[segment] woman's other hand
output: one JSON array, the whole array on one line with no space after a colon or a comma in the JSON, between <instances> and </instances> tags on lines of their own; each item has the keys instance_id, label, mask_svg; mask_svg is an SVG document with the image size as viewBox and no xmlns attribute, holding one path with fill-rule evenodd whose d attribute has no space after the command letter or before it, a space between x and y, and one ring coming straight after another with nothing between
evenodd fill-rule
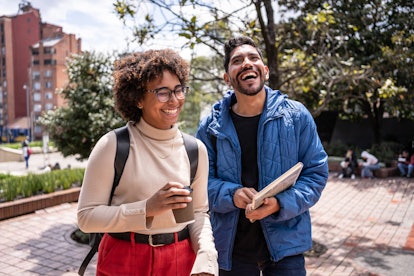
<instances>
[{"instance_id":1,"label":"woman's other hand","mask_svg":"<svg viewBox=\"0 0 414 276\"><path fill-rule=\"evenodd\" d=\"M169 210L176 209L185 208L192 199L190 196L190 191L184 189L184 185L180 183L176 182L169 182L159 190L151 197L147 200L146 207L146 211L147 217L152 217L160 214Z\"/></svg>"}]
</instances>

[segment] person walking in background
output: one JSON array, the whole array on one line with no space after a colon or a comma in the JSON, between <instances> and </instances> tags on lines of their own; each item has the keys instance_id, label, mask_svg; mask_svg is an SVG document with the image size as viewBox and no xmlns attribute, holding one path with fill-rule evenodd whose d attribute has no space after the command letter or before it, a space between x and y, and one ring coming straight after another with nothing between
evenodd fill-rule
<instances>
[{"instance_id":1,"label":"person walking in background","mask_svg":"<svg viewBox=\"0 0 414 276\"><path fill-rule=\"evenodd\" d=\"M279 91L264 85L269 76L269 69L263 62L262 53L253 40L247 37L237 37L225 42L224 81L234 89L229 91L222 100L213 105L211 114L201 120L196 136L206 144L210 161L208 186L210 211L216 247L219 253L220 275L251 276L260 275L306 275L304 252L312 248L311 225L309 210L319 199L327 181L328 173L327 156L320 141L313 118L307 109L300 103L289 99ZM300 161L305 165L295 185L274 197L265 199L264 204L253 211L251 207L253 195Z\"/></svg>"},{"instance_id":2,"label":"person walking in background","mask_svg":"<svg viewBox=\"0 0 414 276\"><path fill-rule=\"evenodd\" d=\"M22 142L22 154L25 161L25 168L28 169L29 167L29 160L31 151L29 147L29 142L27 138Z\"/></svg>"},{"instance_id":3,"label":"person walking in background","mask_svg":"<svg viewBox=\"0 0 414 276\"><path fill-rule=\"evenodd\" d=\"M373 171L378 170L380 167L378 159L373 155L367 152L368 151L363 151L361 154L361 156L363 160L363 162L360 162L361 170L361 177L366 178L373 178L374 176Z\"/></svg>"},{"instance_id":4,"label":"person walking in background","mask_svg":"<svg viewBox=\"0 0 414 276\"><path fill-rule=\"evenodd\" d=\"M351 177L351 179L355 179L356 168L358 167L358 163L357 158L355 153L352 149L348 149L346 153L345 158L340 164L342 169L342 173L339 176L340 180L341 179L345 177Z\"/></svg>"},{"instance_id":5,"label":"person walking in background","mask_svg":"<svg viewBox=\"0 0 414 276\"><path fill-rule=\"evenodd\" d=\"M409 152L407 150L403 150L401 154L400 154L398 158L398 162L397 166L400 172L401 177L402 176L411 177L414 169L414 153L410 156Z\"/></svg>"},{"instance_id":6,"label":"person walking in background","mask_svg":"<svg viewBox=\"0 0 414 276\"><path fill-rule=\"evenodd\" d=\"M208 211L207 183L208 179L208 157L205 145L197 140L199 154L196 175L191 185L192 195L184 187L190 185L190 164L177 122L188 91L186 84L189 72L189 66L175 51L168 49L162 50L151 50L126 56L116 62L114 73L114 93L116 109L128 121L127 126L130 138L130 152L121 178L108 207L114 175L114 163L116 148L116 137L113 131L106 134L98 141L89 157L78 205L78 227L85 232L105 233L100 244L98 252L97 275L201 275L218 275L217 256ZM194 220L181 223L177 223L173 214L173 210L185 207L192 200L194 211Z\"/></svg>"}]
</instances>

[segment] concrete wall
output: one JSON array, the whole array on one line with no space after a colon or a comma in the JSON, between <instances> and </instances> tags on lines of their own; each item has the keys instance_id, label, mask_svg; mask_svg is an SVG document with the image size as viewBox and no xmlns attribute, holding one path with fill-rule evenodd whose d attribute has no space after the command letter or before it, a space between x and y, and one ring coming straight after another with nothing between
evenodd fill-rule
<instances>
[{"instance_id":1,"label":"concrete wall","mask_svg":"<svg viewBox=\"0 0 414 276\"><path fill-rule=\"evenodd\" d=\"M0 162L10 162L14 161L15 162L19 161L23 161L22 151L3 147L0 147Z\"/></svg>"},{"instance_id":2,"label":"concrete wall","mask_svg":"<svg viewBox=\"0 0 414 276\"><path fill-rule=\"evenodd\" d=\"M327 143L338 142L348 145L359 146L357 147L365 149L371 147L374 142L374 134L371 126L368 120L364 119L357 122L353 122L348 120L343 120L337 117L337 114L333 112L327 112L320 115L315 121L317 125L319 135L322 141ZM395 118L384 118L382 122L382 140L385 142L396 142L405 146L406 148L414 150L414 121L408 120L399 120Z\"/></svg>"}]
</instances>

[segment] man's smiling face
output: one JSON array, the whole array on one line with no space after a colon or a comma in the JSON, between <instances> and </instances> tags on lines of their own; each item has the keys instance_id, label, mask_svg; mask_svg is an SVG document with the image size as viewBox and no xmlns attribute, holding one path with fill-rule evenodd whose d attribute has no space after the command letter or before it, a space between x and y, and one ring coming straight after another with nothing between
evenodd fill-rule
<instances>
[{"instance_id":1,"label":"man's smiling face","mask_svg":"<svg viewBox=\"0 0 414 276\"><path fill-rule=\"evenodd\" d=\"M231 85L235 91L239 92L246 95L255 95L263 89L265 81L268 79L268 67L264 65L263 61L255 48L247 44L235 48L232 52L229 62L228 72L224 73L224 79L226 83Z\"/></svg>"}]
</instances>

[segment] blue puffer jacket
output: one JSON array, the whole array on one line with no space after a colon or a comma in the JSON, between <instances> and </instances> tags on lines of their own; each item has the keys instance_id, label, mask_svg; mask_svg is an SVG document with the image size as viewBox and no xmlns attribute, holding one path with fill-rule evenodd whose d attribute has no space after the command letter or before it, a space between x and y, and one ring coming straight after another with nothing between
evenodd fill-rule
<instances>
[{"instance_id":1,"label":"blue puffer jacket","mask_svg":"<svg viewBox=\"0 0 414 276\"><path fill-rule=\"evenodd\" d=\"M312 248L311 223L309 209L317 202L326 183L328 175L327 156L320 141L313 118L306 108L300 103L289 99L278 91L265 87L267 96L265 106L259 122L258 131L259 191L290 168L300 161L304 164L300 177L294 186L276 196L280 206L280 211L261 220L261 224L273 262L285 257L305 252ZM233 195L237 189L242 188L241 179L241 151L236 132L230 116L230 109L231 103L236 101L234 92L230 90L224 98L213 106L212 114L201 121L196 136L206 144L209 156L209 178L208 189L211 220L216 246L219 253L219 265L221 269L231 270L231 258L239 215L244 215L233 203ZM215 144L210 137L215 136Z\"/></svg>"}]
</instances>

